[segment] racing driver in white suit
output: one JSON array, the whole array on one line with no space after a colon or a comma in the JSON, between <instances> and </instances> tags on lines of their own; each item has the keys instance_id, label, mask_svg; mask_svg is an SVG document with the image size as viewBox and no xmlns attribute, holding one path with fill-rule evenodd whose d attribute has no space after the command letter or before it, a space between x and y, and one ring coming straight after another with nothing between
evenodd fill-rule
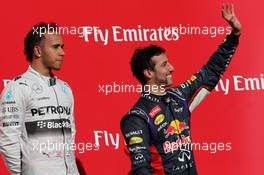
<instances>
[{"instance_id":1,"label":"racing driver in white suit","mask_svg":"<svg viewBox=\"0 0 264 175\"><path fill-rule=\"evenodd\" d=\"M73 109L74 105L72 92L68 84L58 79L53 75L52 70L60 70L64 58L63 43L61 36L56 31L56 24L52 23L39 23L32 28L25 38L25 54L30 65L27 71L22 75L17 77L7 84L0 97L0 151L4 158L9 170L12 175L79 175L75 160L74 149L74 139L75 133Z\"/></svg>"}]
</instances>

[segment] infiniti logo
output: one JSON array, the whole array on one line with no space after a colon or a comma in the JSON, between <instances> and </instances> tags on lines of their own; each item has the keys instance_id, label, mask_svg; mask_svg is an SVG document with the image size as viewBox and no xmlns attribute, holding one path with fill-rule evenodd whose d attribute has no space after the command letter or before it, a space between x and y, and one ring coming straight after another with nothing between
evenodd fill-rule
<instances>
[{"instance_id":1,"label":"infiniti logo","mask_svg":"<svg viewBox=\"0 0 264 175\"><path fill-rule=\"evenodd\" d=\"M143 155L141 154L137 154L135 157L136 160L139 160L143 158Z\"/></svg>"}]
</instances>

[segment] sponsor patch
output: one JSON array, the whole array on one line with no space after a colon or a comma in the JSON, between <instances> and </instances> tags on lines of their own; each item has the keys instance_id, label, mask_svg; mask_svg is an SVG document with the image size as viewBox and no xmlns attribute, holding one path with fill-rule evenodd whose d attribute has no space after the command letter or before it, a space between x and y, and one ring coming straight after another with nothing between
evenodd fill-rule
<instances>
[{"instance_id":1,"label":"sponsor patch","mask_svg":"<svg viewBox=\"0 0 264 175\"><path fill-rule=\"evenodd\" d=\"M156 105L149 113L149 114L151 117L152 119L158 112L162 111L161 110L160 106Z\"/></svg>"},{"instance_id":2,"label":"sponsor patch","mask_svg":"<svg viewBox=\"0 0 264 175\"><path fill-rule=\"evenodd\" d=\"M143 138L141 137L131 137L129 141L129 145L131 145L141 143L143 142Z\"/></svg>"},{"instance_id":3,"label":"sponsor patch","mask_svg":"<svg viewBox=\"0 0 264 175\"><path fill-rule=\"evenodd\" d=\"M163 114L159 114L154 121L154 124L157 125L161 124L164 120L165 119L165 115Z\"/></svg>"}]
</instances>

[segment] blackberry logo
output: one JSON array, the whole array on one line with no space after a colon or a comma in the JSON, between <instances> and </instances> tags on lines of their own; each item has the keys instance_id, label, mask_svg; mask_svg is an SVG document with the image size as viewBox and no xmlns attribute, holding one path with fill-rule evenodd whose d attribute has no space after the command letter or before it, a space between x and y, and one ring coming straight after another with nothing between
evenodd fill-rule
<instances>
[{"instance_id":1,"label":"blackberry logo","mask_svg":"<svg viewBox=\"0 0 264 175\"><path fill-rule=\"evenodd\" d=\"M42 121L38 121L37 124L38 127L41 128L45 128L46 126L46 122Z\"/></svg>"},{"instance_id":2,"label":"blackberry logo","mask_svg":"<svg viewBox=\"0 0 264 175\"><path fill-rule=\"evenodd\" d=\"M41 128L40 129L44 128L51 129L56 129L67 128L71 128L71 124L70 121L64 121L58 120L60 121L38 121L37 123L37 127Z\"/></svg>"}]
</instances>

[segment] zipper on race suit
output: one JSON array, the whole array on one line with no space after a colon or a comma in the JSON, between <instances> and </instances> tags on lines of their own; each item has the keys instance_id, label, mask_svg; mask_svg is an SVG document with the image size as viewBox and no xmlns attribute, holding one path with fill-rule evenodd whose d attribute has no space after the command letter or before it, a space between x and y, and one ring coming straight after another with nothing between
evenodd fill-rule
<instances>
[{"instance_id":1,"label":"zipper on race suit","mask_svg":"<svg viewBox=\"0 0 264 175\"><path fill-rule=\"evenodd\" d=\"M57 104L57 106L59 106L59 102L57 93L54 87L55 86L51 86L54 92ZM64 157L63 155L64 159L64 160L66 168L66 175L68 174L68 167L67 162L65 157L66 155L65 150L63 147L64 151ZM62 126L61 130L62 129L63 138L64 144L66 144L64 128ZM61 113L60 115L59 113L59 117L61 125L63 126L62 123Z\"/></svg>"}]
</instances>

